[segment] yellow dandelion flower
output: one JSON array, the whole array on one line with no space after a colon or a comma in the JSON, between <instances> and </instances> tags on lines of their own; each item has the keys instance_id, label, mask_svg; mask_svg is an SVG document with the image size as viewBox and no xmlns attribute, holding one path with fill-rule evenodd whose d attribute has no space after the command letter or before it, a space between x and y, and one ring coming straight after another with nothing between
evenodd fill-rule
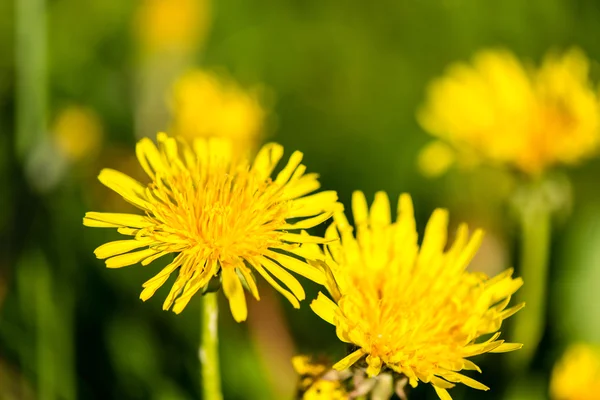
<instances>
[{"instance_id":1,"label":"yellow dandelion flower","mask_svg":"<svg viewBox=\"0 0 600 400\"><path fill-rule=\"evenodd\" d=\"M489 390L486 386L460 373L461 370L481 370L468 358L479 354L505 352L519 349L521 345L499 341L499 328L504 320L522 308L522 304L507 309L511 296L522 284L522 280L512 278L512 269L490 279L484 273L473 273L465 270L481 244L482 232L478 230L470 238L466 224L460 225L453 245L446 250L448 217L447 210L435 210L427 225L422 245L418 245L412 201L409 195L403 194L399 200L397 221L391 222L389 197L383 192L378 192L369 212L363 192L354 192L352 206L356 228L356 239L343 212L335 212L333 225L327 229L326 238L342 240L327 245L324 260L330 269L331 279L328 285L333 301L321 293L311 305L313 311L326 321L336 326L337 334L342 341L355 345L358 349L334 365L334 369L343 370L366 358L368 376L376 376L385 368L406 376L414 388L420 381L432 384L439 397L444 400L451 398L447 391L458 382L480 390ZM482 342L483 335L492 335Z\"/></svg>"},{"instance_id":2,"label":"yellow dandelion flower","mask_svg":"<svg viewBox=\"0 0 600 400\"><path fill-rule=\"evenodd\" d=\"M433 81L428 90L426 104L419 113L418 120L424 129L452 147L462 155L457 160L475 158L496 165L505 165L530 175L539 175L552 166L563 164L574 164L596 152L600 141L600 99L588 77L589 62L581 50L573 49L561 55L554 53L549 54L539 69L527 68L510 52L502 50L488 50L478 53L471 64L459 63L450 66L444 76ZM435 157L439 152L426 149L419 163L426 174L440 174L448 164L441 165Z\"/></svg>"},{"instance_id":3,"label":"yellow dandelion flower","mask_svg":"<svg viewBox=\"0 0 600 400\"><path fill-rule=\"evenodd\" d=\"M52 130L53 138L62 154L68 159L75 162L88 157L99 150L102 140L103 134L102 125L98 116L94 111L88 108L80 106L70 106L61 111L57 116Z\"/></svg>"},{"instance_id":4,"label":"yellow dandelion flower","mask_svg":"<svg viewBox=\"0 0 600 400\"><path fill-rule=\"evenodd\" d=\"M196 137L221 137L231 139L234 143L236 151L254 150L260 139L266 114L256 91L246 91L233 81L222 78L213 73L200 70L192 70L180 77L173 86L171 101L172 124L171 129L174 135L182 136L190 140Z\"/></svg>"},{"instance_id":5,"label":"yellow dandelion flower","mask_svg":"<svg viewBox=\"0 0 600 400\"><path fill-rule=\"evenodd\" d=\"M299 389L299 397L303 400L346 400L350 397L341 382L342 378L348 378L349 376L342 376L336 371L331 370L331 365L312 361L310 357L303 355L299 355L292 358L292 363L295 370L300 376Z\"/></svg>"},{"instance_id":6,"label":"yellow dandelion flower","mask_svg":"<svg viewBox=\"0 0 600 400\"><path fill-rule=\"evenodd\" d=\"M586 344L575 344L568 348L560 361L556 364L552 373L550 388L550 392L552 400L596 400L600 399L600 348Z\"/></svg>"},{"instance_id":7,"label":"yellow dandelion flower","mask_svg":"<svg viewBox=\"0 0 600 400\"><path fill-rule=\"evenodd\" d=\"M99 180L142 211L144 215L88 212L84 219L84 226L115 228L128 239L104 244L95 250L96 257L106 260L107 268L118 268L140 263L144 265L169 254L177 254L172 262L153 278L144 283L140 298L145 301L179 268L179 274L162 307L180 313L194 294L205 287L214 276L219 275L235 321L243 321L248 316L242 282L257 300L259 296L253 272L257 272L297 308L305 295L302 285L287 270L292 271L318 283L325 282L321 270L306 264L299 243L322 243L324 239L297 231L310 228L328 219L336 207L337 195L333 190L310 194L320 187L316 174L305 174L306 167L301 164L302 153L294 152L286 165L272 181L270 176L283 154L283 147L274 143L263 146L252 164L232 156L231 142L219 139L197 139L190 145L160 132L158 136L158 149L148 137L139 141L136 148L137 159L151 180L146 186L118 171L107 169L100 171Z\"/></svg>"},{"instance_id":8,"label":"yellow dandelion flower","mask_svg":"<svg viewBox=\"0 0 600 400\"><path fill-rule=\"evenodd\" d=\"M206 0L143 0L138 8L134 26L135 32L144 50L149 53L153 53L173 50L178 51L189 52L202 45L208 34L211 18L210 2Z\"/></svg>"},{"instance_id":9,"label":"yellow dandelion flower","mask_svg":"<svg viewBox=\"0 0 600 400\"><path fill-rule=\"evenodd\" d=\"M332 381L321 379L314 383L303 395L302 400L345 400L349 399L348 395L342 386L339 381Z\"/></svg>"}]
</instances>

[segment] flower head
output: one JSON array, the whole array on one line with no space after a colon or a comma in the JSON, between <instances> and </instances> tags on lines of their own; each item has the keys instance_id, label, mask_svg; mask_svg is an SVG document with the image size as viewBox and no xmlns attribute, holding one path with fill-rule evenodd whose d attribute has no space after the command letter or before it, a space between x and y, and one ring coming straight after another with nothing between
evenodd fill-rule
<instances>
[{"instance_id":1,"label":"flower head","mask_svg":"<svg viewBox=\"0 0 600 400\"><path fill-rule=\"evenodd\" d=\"M174 135L184 137L191 141L196 137L221 137L230 139L234 142L236 151L253 150L260 139L263 129L266 111L262 104L258 95L258 90L245 90L233 81L226 79L215 74L198 69L187 72L178 79L173 86L171 97L172 124L171 129Z\"/></svg>"},{"instance_id":2,"label":"flower head","mask_svg":"<svg viewBox=\"0 0 600 400\"><path fill-rule=\"evenodd\" d=\"M306 400L345 400L349 399L348 393L342 383L343 379L348 379L349 375L331 369L331 364L313 361L309 356L299 355L292 358L292 363L295 370L300 376L300 380L298 385L299 399Z\"/></svg>"},{"instance_id":3,"label":"flower head","mask_svg":"<svg viewBox=\"0 0 600 400\"><path fill-rule=\"evenodd\" d=\"M134 29L144 51L151 53L156 53L168 51L178 51L189 52L202 45L207 36L211 20L210 2L206 0L143 0L138 8Z\"/></svg>"},{"instance_id":4,"label":"flower head","mask_svg":"<svg viewBox=\"0 0 600 400\"><path fill-rule=\"evenodd\" d=\"M169 254L177 254L172 262L153 278L144 283L140 299L147 300L164 284L172 273L179 269L178 276L162 307L180 313L195 293L204 289L211 279L220 274L224 291L235 319L240 322L247 318L247 310L242 281L257 300L259 296L252 270L257 272L296 307L305 296L303 288L287 269L319 283L325 281L322 273L303 259L299 243L322 243L323 239L298 231L312 227L328 219L336 206L337 195L333 190L310 194L320 187L316 174L305 174L305 166L301 164L302 153L296 151L273 181L270 176L283 154L283 148L276 144L267 144L259 152L251 165L244 159L233 157L231 142L219 139L196 139L192 146L161 133L158 137L158 148L147 137L139 141L136 150L138 160L150 179L150 183L144 185L126 175L111 169L102 169L98 180L143 211L143 215L88 212L83 220L85 226L114 228L129 238L104 244L95 250L96 257L106 260L107 268L118 268L140 263L144 265Z\"/></svg>"},{"instance_id":5,"label":"flower head","mask_svg":"<svg viewBox=\"0 0 600 400\"><path fill-rule=\"evenodd\" d=\"M65 157L71 161L75 162L88 158L99 150L103 137L102 125L98 116L93 110L85 107L77 106L71 106L62 110L58 115L56 119L52 130L53 136L58 148Z\"/></svg>"},{"instance_id":6,"label":"flower head","mask_svg":"<svg viewBox=\"0 0 600 400\"><path fill-rule=\"evenodd\" d=\"M600 393L600 348L586 344L575 344L568 348L560 361L556 364L552 373L550 388L550 392L552 400L597 400Z\"/></svg>"},{"instance_id":7,"label":"flower head","mask_svg":"<svg viewBox=\"0 0 600 400\"><path fill-rule=\"evenodd\" d=\"M320 293L310 306L319 316L336 327L338 337L343 341L354 345L358 349L333 366L341 371L365 358L368 376L378 375L382 369L391 370L406 376L413 387L420 381L432 384L441 399L450 399L447 389L458 382L483 391L488 387L458 372L462 370L480 370L469 358L482 353L511 351L520 348L520 344L504 343L497 332L504 320L522 308L522 304L506 309L512 295L522 284L522 279L513 279L511 269L491 279L481 273L468 272L466 268L480 245L483 232L477 231L469 238L467 225L460 225L453 245L446 250L448 213L441 209L435 210L427 226L421 247L417 243L417 235L411 199L406 193L399 198L397 221L391 221L389 200L384 192L378 192L369 212L363 192L354 192L352 206L356 228L356 239L343 212L335 212L334 223L327 231L326 238L342 238L327 245L324 260L332 272L327 285L334 301ZM490 334L489 339L481 341L480 337Z\"/></svg>"},{"instance_id":8,"label":"flower head","mask_svg":"<svg viewBox=\"0 0 600 400\"><path fill-rule=\"evenodd\" d=\"M573 49L561 55L552 53L545 58L541 68L528 70L511 52L489 50L478 53L471 64L458 63L450 66L444 76L433 81L428 90L427 101L417 118L425 130L437 137L448 147L461 155L460 160L486 161L491 164L508 166L530 175L539 175L549 168L559 164L573 164L596 153L600 140L600 104L598 95L588 78L589 62L581 51ZM445 153L438 143L435 151L425 150L420 160L421 166L425 173L438 174L444 170L451 158L446 155L440 158L438 154Z\"/></svg>"}]
</instances>

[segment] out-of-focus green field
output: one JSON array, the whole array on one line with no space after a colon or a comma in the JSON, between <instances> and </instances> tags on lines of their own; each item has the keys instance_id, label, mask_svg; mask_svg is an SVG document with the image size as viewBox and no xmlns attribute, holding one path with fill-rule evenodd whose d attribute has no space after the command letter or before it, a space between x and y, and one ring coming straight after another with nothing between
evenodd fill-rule
<instances>
[{"instance_id":1,"label":"out-of-focus green field","mask_svg":"<svg viewBox=\"0 0 600 400\"><path fill-rule=\"evenodd\" d=\"M140 22L142 2L109 0L7 0L0 3L0 399L200 399L198 353L200 295L179 315L161 310L167 286L145 303L138 299L142 283L158 272L167 261L109 271L92 253L98 245L117 238L116 232L84 228L81 220L86 211L132 211L126 203L96 181L100 168L109 167L141 175L133 157L136 139L168 128L169 84L190 67L200 67L224 75L246 88L259 87L267 114L263 140L283 143L287 156L294 150L303 151L309 172L319 172L324 189L335 189L347 207L353 190L364 190L370 201L376 190L386 190L394 204L402 191L412 194L421 232L434 207L449 208L452 230L462 220L487 231L486 240L472 267L492 273L518 264L518 226L510 217L504 175L488 169L472 172L453 170L441 178L427 179L417 170L417 155L430 138L418 125L414 115L424 100L426 85L452 61L467 60L481 48L503 47L536 64L548 50L580 46L592 61L590 74L596 83L600 77L600 3L594 0L506 0L497 2L468 0L409 0L369 2L297 1L195 1L196 39L164 51L154 49L149 26ZM454 399L546 399L551 368L568 344L577 341L600 342L600 160L592 160L564 171L571 185L571 207L554 219L544 339L527 371L512 371L504 354L478 358L484 372L478 379L493 389L486 393L460 387L451 390ZM334 361L344 355L345 347L336 337L334 328L315 316L307 305L319 290L315 284L303 279L308 298L297 311L266 284L261 286L262 301L249 300L249 322L235 324L223 300L220 337L223 390L226 399L290 399L297 381L289 359L296 353L326 354ZM83 145L82 156L67 157L56 145L57 118L68 107L82 107L94 116L80 124L69 141ZM176 27L189 19L164 11L156 21ZM410 400L437 398L428 384L410 392Z\"/></svg>"}]
</instances>

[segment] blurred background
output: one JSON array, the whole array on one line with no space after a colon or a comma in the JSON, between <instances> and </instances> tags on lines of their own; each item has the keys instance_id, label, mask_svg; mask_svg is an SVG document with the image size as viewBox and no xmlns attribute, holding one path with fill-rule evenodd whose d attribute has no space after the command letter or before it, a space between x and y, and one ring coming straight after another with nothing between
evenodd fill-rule
<instances>
[{"instance_id":1,"label":"blurred background","mask_svg":"<svg viewBox=\"0 0 600 400\"><path fill-rule=\"evenodd\" d=\"M319 172L324 188L337 190L346 206L354 189L362 189L371 200L376 190L386 190L394 203L401 192L412 193L421 231L434 207L450 208L452 230L461 220L488 233L472 268L493 274L518 264L518 224L512 221L507 199L511 179L498 170L452 171L439 178L425 178L417 166L418 153L431 138L419 127L415 115L424 100L427 83L454 61L467 60L481 48L503 47L536 64L548 50L578 46L590 57L593 81L600 79L599 4L596 0L548 0L485 2L473 0L407 0L379 2L187 0L9 0L0 2L0 352L0 399L200 399L198 366L199 298L195 298L181 315L161 310L166 287L145 303L138 298L142 283L162 267L159 263L110 271L92 253L97 246L119 236L115 233L81 226L85 211L131 211L131 207L96 180L99 170L108 166L141 178L142 173L135 159L134 142L162 130L185 135L222 134L254 147L269 140L283 143L287 154L296 149L304 152L309 172ZM486 393L460 387L451 391L454 399L546 399L552 367L569 343L600 341L600 160L592 160L564 171L572 206L557 215L553 223L549 285L543 338L528 367L515 371L504 354L475 359L485 372L477 378L493 389ZM236 324L227 312L222 312L220 346L225 399L290 399L297 381L289 359L297 353L322 354L337 360L346 352L332 328L313 314L306 300L298 312L265 284L259 304L251 299L248 323ZM421 385L409 394L411 399L436 399L430 385ZM310 300L319 288L303 279Z\"/></svg>"}]
</instances>

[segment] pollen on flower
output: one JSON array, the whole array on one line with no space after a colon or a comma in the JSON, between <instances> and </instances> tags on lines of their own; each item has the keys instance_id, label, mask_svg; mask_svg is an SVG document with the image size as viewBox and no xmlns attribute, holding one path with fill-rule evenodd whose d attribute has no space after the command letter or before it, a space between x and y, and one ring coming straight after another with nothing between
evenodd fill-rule
<instances>
[{"instance_id":1,"label":"pollen on flower","mask_svg":"<svg viewBox=\"0 0 600 400\"><path fill-rule=\"evenodd\" d=\"M460 156L456 160L475 158L481 162L513 168L526 174L536 176L554 166L562 164L574 164L597 153L600 142L600 100L597 91L589 79L589 62L581 50L573 49L563 54L550 53L538 69L527 68L510 52L503 50L487 50L476 54L471 64L459 63L450 66L445 75L433 81L428 89L426 103L418 115L419 122L426 131L453 147ZM420 160L421 168L428 174L441 172L438 159L423 155Z\"/></svg>"},{"instance_id":2,"label":"pollen on flower","mask_svg":"<svg viewBox=\"0 0 600 400\"><path fill-rule=\"evenodd\" d=\"M296 307L305 296L302 285L288 271L292 271L316 282L325 282L321 271L307 263L299 243L323 243L324 239L301 232L328 219L336 207L337 194L329 191L310 194L320 187L316 174L305 174L305 166L301 164L302 154L296 151L273 181L270 176L283 154L283 148L276 144L264 145L252 164L233 155L231 141L219 139L196 139L191 147L185 141L158 134L158 149L150 139L142 139L135 148L138 159L151 181L146 186L116 170L104 169L99 176L99 180L126 200L143 211L144 215L88 212L83 220L86 226L115 228L129 239L106 243L95 250L96 257L106 260L107 268L118 268L139 263L146 265L167 254L176 254L174 260L157 275L145 283L140 297L146 301L164 284L172 273L179 269L179 273L162 307L180 313L195 293L204 289L212 278L220 274L225 295L229 300L232 313L237 321L246 320L247 310L242 281L257 300L259 296L253 272L257 272Z\"/></svg>"},{"instance_id":3,"label":"pollen on flower","mask_svg":"<svg viewBox=\"0 0 600 400\"><path fill-rule=\"evenodd\" d=\"M432 384L441 399L450 399L447 389L459 383L481 390L489 390L486 386L459 372L463 370L481 370L468 358L479 354L505 352L519 349L521 345L499 341L499 329L503 321L522 308L523 304L507 308L512 294L523 284L520 278L513 278L511 269L491 279L481 273L468 272L466 268L480 245L483 233L477 230L470 238L465 224L459 226L454 243L447 249L448 212L439 209L434 212L426 228L422 244L418 244L412 201L408 195L402 195L399 200L397 221L392 222L389 201L385 193L379 191L370 210L362 192L354 192L352 206L356 230L356 237L343 212L335 212L333 224L327 229L326 238L341 240L328 243L321 257L330 270L327 286L333 300L321 293L311 305L316 314L336 327L338 337L344 342L354 344L358 349L337 363L334 368L343 370L360 361L366 363L368 376L377 376L384 368L405 375L414 388L419 381ZM308 251L315 253L319 251L316 245L309 245Z\"/></svg>"}]
</instances>

